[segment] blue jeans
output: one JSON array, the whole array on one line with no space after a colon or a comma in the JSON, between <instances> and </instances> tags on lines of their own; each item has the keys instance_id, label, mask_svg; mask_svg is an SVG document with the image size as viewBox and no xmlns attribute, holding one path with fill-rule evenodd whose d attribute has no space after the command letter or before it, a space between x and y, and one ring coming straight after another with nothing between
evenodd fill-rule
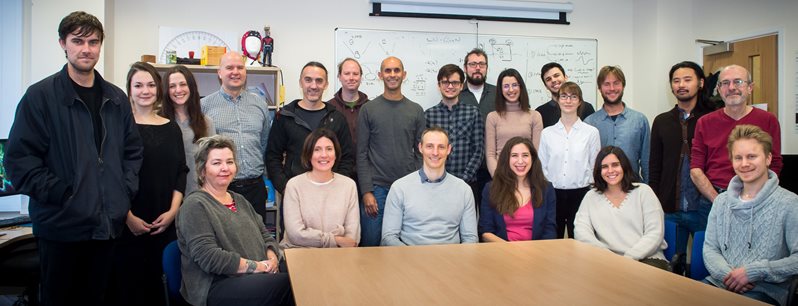
<instances>
[{"instance_id":1,"label":"blue jeans","mask_svg":"<svg viewBox=\"0 0 798 306\"><path fill-rule=\"evenodd\" d=\"M676 246L676 253L686 253L687 242L689 234L693 234L699 231L706 231L708 216L712 203L707 199L703 197L700 197L698 209L693 211L681 211L665 214L665 221L671 221L677 224Z\"/></svg>"},{"instance_id":2,"label":"blue jeans","mask_svg":"<svg viewBox=\"0 0 798 306\"><path fill-rule=\"evenodd\" d=\"M361 228L361 235L360 246L380 246L381 241L383 217L385 204L389 188L377 185L373 185L373 194L376 199L378 207L378 212L376 216L371 216L366 213L365 206L362 202L360 206Z\"/></svg>"}]
</instances>

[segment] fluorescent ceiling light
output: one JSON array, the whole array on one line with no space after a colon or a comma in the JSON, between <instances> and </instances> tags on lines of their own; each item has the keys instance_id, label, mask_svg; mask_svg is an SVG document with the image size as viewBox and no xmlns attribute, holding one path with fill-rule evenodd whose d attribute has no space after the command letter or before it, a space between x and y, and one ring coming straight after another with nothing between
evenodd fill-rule
<instances>
[{"instance_id":1,"label":"fluorescent ceiling light","mask_svg":"<svg viewBox=\"0 0 798 306\"><path fill-rule=\"evenodd\" d=\"M416 0L369 0L372 4L372 12L370 16L419 17L432 18L469 19L548 23L569 24L565 14L573 11L573 3L560 3L529 1L492 0L471 1L443 0L422 1Z\"/></svg>"}]
</instances>

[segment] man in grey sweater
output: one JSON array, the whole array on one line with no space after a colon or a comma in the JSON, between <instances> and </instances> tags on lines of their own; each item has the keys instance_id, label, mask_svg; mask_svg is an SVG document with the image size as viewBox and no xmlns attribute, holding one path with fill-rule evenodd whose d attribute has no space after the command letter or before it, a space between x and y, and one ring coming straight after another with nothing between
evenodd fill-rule
<instances>
[{"instance_id":1,"label":"man in grey sweater","mask_svg":"<svg viewBox=\"0 0 798 306\"><path fill-rule=\"evenodd\" d=\"M730 181L728 190L716 196L709 215L703 251L706 268L710 274L703 282L768 303L785 305L788 295L795 294L789 291L790 282L798 273L798 196L778 186L776 173L768 169L772 159L772 137L755 125L738 125L730 134L728 147L735 175Z\"/></svg>"},{"instance_id":2,"label":"man in grey sweater","mask_svg":"<svg viewBox=\"0 0 798 306\"><path fill-rule=\"evenodd\" d=\"M469 185L459 178L446 172L445 167L446 160L452 149L447 132L439 127L431 127L423 132L421 142L417 145L423 156L423 165L420 169L401 178L392 185L387 197L382 232L381 244L386 246L473 243L478 243L474 198Z\"/></svg>"},{"instance_id":3,"label":"man in grey sweater","mask_svg":"<svg viewBox=\"0 0 798 306\"><path fill-rule=\"evenodd\" d=\"M402 62L397 57L388 57L382 62L378 76L384 83L384 93L362 107L358 119L357 171L359 188L362 196L361 217L361 246L376 246L380 245L383 213L387 194L392 183L399 178L419 168L420 162L419 155L415 148L426 125L423 109L419 105L403 96L401 86L406 76Z\"/></svg>"}]
</instances>

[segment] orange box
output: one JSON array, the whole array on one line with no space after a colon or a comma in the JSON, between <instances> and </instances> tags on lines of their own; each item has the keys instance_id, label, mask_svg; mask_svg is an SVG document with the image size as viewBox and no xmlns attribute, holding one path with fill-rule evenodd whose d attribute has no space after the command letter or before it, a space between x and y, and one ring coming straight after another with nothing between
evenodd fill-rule
<instances>
[{"instance_id":1,"label":"orange box","mask_svg":"<svg viewBox=\"0 0 798 306\"><path fill-rule=\"evenodd\" d=\"M212 46L204 45L201 50L201 54L200 65L219 65L221 57L226 53L226 48L222 46Z\"/></svg>"}]
</instances>

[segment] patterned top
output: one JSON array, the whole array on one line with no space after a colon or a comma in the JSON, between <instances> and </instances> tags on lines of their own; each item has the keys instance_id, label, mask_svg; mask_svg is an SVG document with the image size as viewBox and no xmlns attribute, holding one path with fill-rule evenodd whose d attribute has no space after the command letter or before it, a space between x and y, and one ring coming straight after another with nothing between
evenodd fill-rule
<instances>
[{"instance_id":1,"label":"patterned top","mask_svg":"<svg viewBox=\"0 0 798 306\"><path fill-rule=\"evenodd\" d=\"M207 96L201 100L202 112L212 120L216 129L216 134L223 135L231 138L236 145L236 158L238 162L238 172L235 178L240 179L256 178L264 175L264 159L269 131L272 121L266 102L261 97L243 90L235 100L221 89L216 92Z\"/></svg>"},{"instance_id":2,"label":"patterned top","mask_svg":"<svg viewBox=\"0 0 798 306\"><path fill-rule=\"evenodd\" d=\"M449 142L452 146L452 151L446 161L446 171L462 179L466 182L473 182L475 179L475 174L481 163L483 158L484 126L478 107L470 104L456 103L451 110L442 101L440 103L430 108L425 111L426 123L426 127L438 126L447 131L449 135Z\"/></svg>"}]
</instances>

